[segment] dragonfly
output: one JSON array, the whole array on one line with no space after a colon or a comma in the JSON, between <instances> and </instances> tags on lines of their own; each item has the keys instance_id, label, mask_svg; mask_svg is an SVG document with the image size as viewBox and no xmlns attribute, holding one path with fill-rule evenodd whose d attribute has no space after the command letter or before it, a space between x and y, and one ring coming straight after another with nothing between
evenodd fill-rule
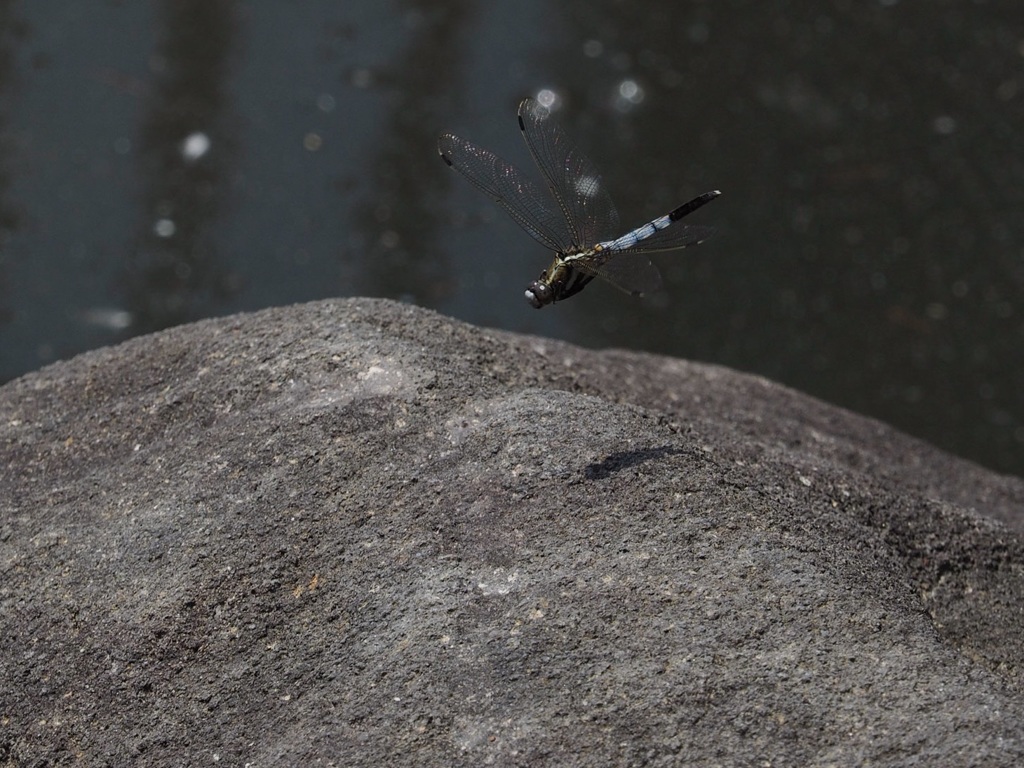
<instances>
[{"instance_id":1,"label":"dragonfly","mask_svg":"<svg viewBox=\"0 0 1024 768\"><path fill-rule=\"evenodd\" d=\"M493 153L448 132L440 136L437 146L442 160L507 212L522 229L555 254L552 264L525 291L525 299L537 309L576 295L597 276L630 295L642 296L660 288L661 276L646 254L679 249L706 241L715 231L711 227L679 223L683 218L722 194L717 190L707 192L624 234L619 234L619 215L595 165L575 146L548 109L530 97L519 104L518 123L531 155L551 193L546 196L522 172Z\"/></svg>"}]
</instances>

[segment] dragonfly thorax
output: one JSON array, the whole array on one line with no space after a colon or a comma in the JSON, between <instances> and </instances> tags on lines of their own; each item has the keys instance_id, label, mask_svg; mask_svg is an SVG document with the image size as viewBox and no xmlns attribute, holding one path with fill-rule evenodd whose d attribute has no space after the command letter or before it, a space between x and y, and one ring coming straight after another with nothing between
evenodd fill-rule
<instances>
[{"instance_id":1,"label":"dragonfly thorax","mask_svg":"<svg viewBox=\"0 0 1024 768\"><path fill-rule=\"evenodd\" d=\"M549 268L542 273L540 277L529 285L525 293L525 297L532 306L538 309L555 302L563 300L579 292L595 277L585 273L572 266L572 255L565 256L557 255Z\"/></svg>"}]
</instances>

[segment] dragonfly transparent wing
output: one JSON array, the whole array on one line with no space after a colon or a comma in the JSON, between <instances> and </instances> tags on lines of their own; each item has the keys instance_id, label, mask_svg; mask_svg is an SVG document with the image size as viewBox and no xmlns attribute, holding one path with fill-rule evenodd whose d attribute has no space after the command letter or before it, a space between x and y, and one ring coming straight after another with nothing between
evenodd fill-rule
<instances>
[{"instance_id":1,"label":"dragonfly transparent wing","mask_svg":"<svg viewBox=\"0 0 1024 768\"><path fill-rule=\"evenodd\" d=\"M468 181L500 206L532 237L552 251L562 252L570 248L572 240L563 216L551 206L548 196L544 194L517 169L492 153L452 134L444 134L439 138L438 145L439 153L446 163L462 174Z\"/></svg>"},{"instance_id":2,"label":"dragonfly transparent wing","mask_svg":"<svg viewBox=\"0 0 1024 768\"><path fill-rule=\"evenodd\" d=\"M629 247L611 251L611 258L615 258L614 254L645 253L659 252L679 249L698 244L710 238L715 232L714 227L691 225L677 225L657 232L653 235Z\"/></svg>"},{"instance_id":3,"label":"dragonfly transparent wing","mask_svg":"<svg viewBox=\"0 0 1024 768\"><path fill-rule=\"evenodd\" d=\"M595 166L575 145L563 131L547 109L534 100L529 98L520 103L519 123L530 152L547 182L564 215L574 245L580 248L592 245L617 234L619 218L615 207L603 184L603 179Z\"/></svg>"},{"instance_id":4,"label":"dragonfly transparent wing","mask_svg":"<svg viewBox=\"0 0 1024 768\"><path fill-rule=\"evenodd\" d=\"M645 254L678 249L697 244L711 237L715 230L711 227L678 225L661 231L629 248L618 250L606 250L572 264L581 271L598 276L622 290L633 295L646 295L658 290L662 284L659 271ZM666 237L669 232L672 236Z\"/></svg>"},{"instance_id":5,"label":"dragonfly transparent wing","mask_svg":"<svg viewBox=\"0 0 1024 768\"><path fill-rule=\"evenodd\" d=\"M611 259L603 260L592 258L572 262L574 267L583 273L598 276L626 293L637 296L647 295L660 289L662 281L659 271L643 253L615 252Z\"/></svg>"}]
</instances>

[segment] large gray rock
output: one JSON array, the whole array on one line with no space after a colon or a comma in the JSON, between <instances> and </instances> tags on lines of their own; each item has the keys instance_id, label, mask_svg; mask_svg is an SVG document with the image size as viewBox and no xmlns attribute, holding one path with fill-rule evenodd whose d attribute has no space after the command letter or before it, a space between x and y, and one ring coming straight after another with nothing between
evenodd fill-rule
<instances>
[{"instance_id":1,"label":"large gray rock","mask_svg":"<svg viewBox=\"0 0 1024 768\"><path fill-rule=\"evenodd\" d=\"M1022 484L946 455L891 429L763 380L709 365L619 351L592 352L557 342L474 328L417 308L380 301L332 301L198 323L87 354L0 388L0 600L0 765L537 765L1024 765Z\"/></svg>"}]
</instances>

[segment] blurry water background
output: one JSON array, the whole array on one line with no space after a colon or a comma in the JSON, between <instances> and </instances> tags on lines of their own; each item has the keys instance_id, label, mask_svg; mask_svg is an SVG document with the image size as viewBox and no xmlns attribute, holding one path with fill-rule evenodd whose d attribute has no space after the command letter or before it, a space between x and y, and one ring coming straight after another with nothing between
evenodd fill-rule
<instances>
[{"instance_id":1,"label":"blurry water background","mask_svg":"<svg viewBox=\"0 0 1024 768\"><path fill-rule=\"evenodd\" d=\"M974 1L578 0L0 0L0 380L91 348L194 319L333 296L392 296L475 323L562 338L591 347L626 347L723 364L762 375L871 416L998 470L1024 475L1024 12L1018 3ZM573 300L537 312L525 303L522 290L548 263L549 255L437 158L436 136L450 129L532 171L514 114L521 97L551 92L561 123L603 171L626 226L637 225L710 188L724 195L692 217L719 230L715 240L659 259L668 290L642 302L595 283Z\"/></svg>"}]
</instances>

